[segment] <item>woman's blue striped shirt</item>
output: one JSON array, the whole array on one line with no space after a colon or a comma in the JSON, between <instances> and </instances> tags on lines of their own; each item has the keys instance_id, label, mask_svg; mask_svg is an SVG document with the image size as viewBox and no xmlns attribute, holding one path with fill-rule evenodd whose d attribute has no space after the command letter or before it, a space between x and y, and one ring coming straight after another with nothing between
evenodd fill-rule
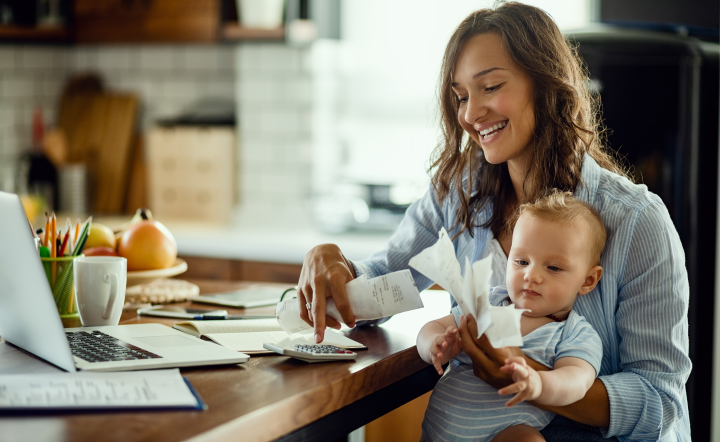
<instances>
[{"instance_id":1,"label":"woman's blue striped shirt","mask_svg":"<svg viewBox=\"0 0 720 442\"><path fill-rule=\"evenodd\" d=\"M603 277L594 291L577 299L574 309L595 328L601 338L604 351L599 377L607 389L610 401L610 427L603 432L607 436L617 436L620 441L650 440L667 442L691 440L685 385L692 367L688 354L688 328L687 317L689 290L684 252L677 233L665 206L658 196L648 191L646 186L633 184L628 180L598 166L594 160L586 155L582 171L582 181L575 193L576 197L592 205L600 213L608 232L608 240L602 257ZM354 262L358 275L364 273L372 277L407 268L409 259L436 242L442 226L454 237L458 228L455 224L457 199L449 196L441 205L431 187L424 197L409 208L401 224L391 238L386 249L375 253L365 261ZM453 241L459 262L464 262L466 256L473 262L485 255L485 249L492 234L487 228L475 228L473 237L466 230ZM418 288L428 288L433 282L411 268ZM478 215L479 224L488 219L492 209L488 204Z\"/></svg>"}]
</instances>

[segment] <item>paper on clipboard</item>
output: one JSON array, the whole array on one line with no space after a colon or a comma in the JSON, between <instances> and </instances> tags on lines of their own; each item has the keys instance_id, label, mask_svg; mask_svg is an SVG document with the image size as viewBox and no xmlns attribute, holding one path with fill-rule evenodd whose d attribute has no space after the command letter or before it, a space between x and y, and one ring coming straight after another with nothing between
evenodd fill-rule
<instances>
[{"instance_id":1,"label":"paper on clipboard","mask_svg":"<svg viewBox=\"0 0 720 442\"><path fill-rule=\"evenodd\" d=\"M465 315L471 314L476 319L479 337L484 333L495 348L510 346L521 346L523 342L520 327L520 318L525 310L517 309L512 305L501 307L491 305L489 299L492 257L490 256L471 264L467 258L465 264L465 279L461 274L460 265L455 256L454 248L444 227L439 233L439 239L434 245L424 250L409 261L409 265L432 280L451 293Z\"/></svg>"},{"instance_id":2,"label":"paper on clipboard","mask_svg":"<svg viewBox=\"0 0 720 442\"><path fill-rule=\"evenodd\" d=\"M364 274L345 285L349 301L356 320L370 320L377 319L424 307L410 270L404 270L369 279ZM300 319L300 307L298 299L294 298L280 303L276 306L276 316L279 324L288 334L312 332L313 328ZM343 321L332 298L327 298L326 314L339 322Z\"/></svg>"}]
</instances>

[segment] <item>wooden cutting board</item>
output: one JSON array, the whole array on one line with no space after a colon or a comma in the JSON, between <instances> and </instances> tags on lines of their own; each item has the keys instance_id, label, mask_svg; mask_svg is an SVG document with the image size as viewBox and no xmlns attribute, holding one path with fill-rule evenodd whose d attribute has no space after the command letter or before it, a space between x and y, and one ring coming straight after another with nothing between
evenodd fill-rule
<instances>
[{"instance_id":1,"label":"wooden cutting board","mask_svg":"<svg viewBox=\"0 0 720 442\"><path fill-rule=\"evenodd\" d=\"M90 200L93 214L116 214L122 212L128 182L129 168L132 155L132 142L135 130L138 104L136 96L129 94L100 93L70 95L63 97L57 122L68 138L68 162L84 162L88 167L89 179L88 187L91 191Z\"/></svg>"}]
</instances>

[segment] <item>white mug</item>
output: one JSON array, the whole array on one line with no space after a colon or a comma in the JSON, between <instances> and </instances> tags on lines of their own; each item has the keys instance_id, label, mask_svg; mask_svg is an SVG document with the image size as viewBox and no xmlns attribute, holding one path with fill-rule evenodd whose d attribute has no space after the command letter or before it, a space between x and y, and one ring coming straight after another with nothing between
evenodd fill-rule
<instances>
[{"instance_id":1,"label":"white mug","mask_svg":"<svg viewBox=\"0 0 720 442\"><path fill-rule=\"evenodd\" d=\"M75 294L79 315L83 326L118 325L124 304L127 278L127 259L122 257L102 256L94 256L86 257L82 256L74 259L74 276Z\"/></svg>"}]
</instances>

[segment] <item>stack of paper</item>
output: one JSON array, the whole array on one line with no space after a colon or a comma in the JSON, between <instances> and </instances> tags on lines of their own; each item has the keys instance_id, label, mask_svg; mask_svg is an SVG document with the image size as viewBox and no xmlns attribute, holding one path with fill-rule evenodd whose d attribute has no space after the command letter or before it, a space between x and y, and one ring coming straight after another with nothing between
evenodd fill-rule
<instances>
[{"instance_id":1,"label":"stack of paper","mask_svg":"<svg viewBox=\"0 0 720 442\"><path fill-rule=\"evenodd\" d=\"M523 342L520 327L520 318L525 310L517 309L512 305L501 307L490 305L489 298L490 287L489 283L492 273L490 256L471 264L467 258L465 264L465 278L462 277L460 265L455 255L455 250L447 233L444 228L439 233L439 239L436 244L426 249L409 261L409 265L437 283L451 294L461 308L462 312L466 315L472 314L477 323L479 337L484 333L495 348L510 346L521 346Z\"/></svg>"},{"instance_id":2,"label":"stack of paper","mask_svg":"<svg viewBox=\"0 0 720 442\"><path fill-rule=\"evenodd\" d=\"M370 320L377 319L424 307L410 270L404 270L369 279L363 275L346 284L345 287L350 304L356 320ZM310 332L314 329L300 318L300 306L297 297L278 304L276 310L277 319L281 327L289 334ZM332 298L327 298L326 314L341 323L342 319Z\"/></svg>"}]
</instances>

